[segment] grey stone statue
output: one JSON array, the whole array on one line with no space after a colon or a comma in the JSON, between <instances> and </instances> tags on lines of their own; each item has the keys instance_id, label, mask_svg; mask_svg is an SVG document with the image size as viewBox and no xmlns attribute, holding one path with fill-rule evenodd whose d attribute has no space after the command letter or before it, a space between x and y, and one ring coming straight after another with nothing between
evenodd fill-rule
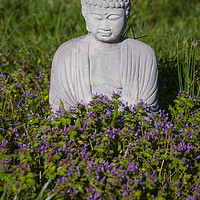
<instances>
[{"instance_id":1,"label":"grey stone statue","mask_svg":"<svg viewBox=\"0 0 200 200\"><path fill-rule=\"evenodd\" d=\"M113 92L122 91L121 99L133 105L139 103L141 99L150 105L151 113L151 117L154 118L158 108L157 91L157 79L158 73L155 52L148 45L134 39L124 38L122 35L126 27L127 22L131 5L129 0L82 0L82 13L86 21L88 34L71 40L66 42L60 46L54 56L51 72L50 97L49 95L50 104L54 112L59 111L60 101L62 101L66 110L75 103L82 100L87 103L91 100L92 93L101 93L110 96Z\"/></svg>"}]
</instances>

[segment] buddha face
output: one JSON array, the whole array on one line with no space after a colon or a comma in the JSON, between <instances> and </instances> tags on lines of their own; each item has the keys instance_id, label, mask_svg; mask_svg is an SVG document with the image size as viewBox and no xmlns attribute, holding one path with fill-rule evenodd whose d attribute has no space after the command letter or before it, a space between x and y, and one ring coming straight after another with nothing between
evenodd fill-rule
<instances>
[{"instance_id":1,"label":"buddha face","mask_svg":"<svg viewBox=\"0 0 200 200\"><path fill-rule=\"evenodd\" d=\"M126 12L127 11L123 8L114 8L116 9L110 8L105 8L94 6L86 6L86 18L87 28L90 33L98 40L102 42L112 43L117 42L120 36L121 36L125 29L127 21Z\"/></svg>"}]
</instances>

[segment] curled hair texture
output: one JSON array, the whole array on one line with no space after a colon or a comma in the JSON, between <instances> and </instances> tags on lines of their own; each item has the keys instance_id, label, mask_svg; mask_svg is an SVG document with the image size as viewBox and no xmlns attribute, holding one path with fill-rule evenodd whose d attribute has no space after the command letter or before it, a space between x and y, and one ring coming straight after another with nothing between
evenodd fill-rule
<instances>
[{"instance_id":1,"label":"curled hair texture","mask_svg":"<svg viewBox=\"0 0 200 200\"><path fill-rule=\"evenodd\" d=\"M129 9L131 5L130 2L130 0L82 0L82 4L87 5L91 5L96 6L102 8L122 8Z\"/></svg>"}]
</instances>

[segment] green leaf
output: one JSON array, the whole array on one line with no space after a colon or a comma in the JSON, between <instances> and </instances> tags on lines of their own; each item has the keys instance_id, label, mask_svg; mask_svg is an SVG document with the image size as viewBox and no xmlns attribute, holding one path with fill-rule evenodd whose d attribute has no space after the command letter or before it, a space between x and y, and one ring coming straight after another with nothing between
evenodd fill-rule
<instances>
[{"instance_id":1,"label":"green leaf","mask_svg":"<svg viewBox=\"0 0 200 200\"><path fill-rule=\"evenodd\" d=\"M81 122L80 118L77 118L76 123L76 124L79 130L81 127Z\"/></svg>"},{"instance_id":2,"label":"green leaf","mask_svg":"<svg viewBox=\"0 0 200 200\"><path fill-rule=\"evenodd\" d=\"M22 190L25 190L27 187L28 186L24 183L22 186Z\"/></svg>"},{"instance_id":3,"label":"green leaf","mask_svg":"<svg viewBox=\"0 0 200 200\"><path fill-rule=\"evenodd\" d=\"M81 146L82 145L85 143L81 140L78 140L78 142Z\"/></svg>"},{"instance_id":4,"label":"green leaf","mask_svg":"<svg viewBox=\"0 0 200 200\"><path fill-rule=\"evenodd\" d=\"M80 192L84 192L83 187L82 185L78 184L77 187Z\"/></svg>"},{"instance_id":5,"label":"green leaf","mask_svg":"<svg viewBox=\"0 0 200 200\"><path fill-rule=\"evenodd\" d=\"M112 119L110 126L113 127L114 127L117 117L118 111L118 103L115 101L113 114Z\"/></svg>"},{"instance_id":6,"label":"green leaf","mask_svg":"<svg viewBox=\"0 0 200 200\"><path fill-rule=\"evenodd\" d=\"M26 182L29 187L32 186L34 186L35 182L34 179L27 179Z\"/></svg>"},{"instance_id":7,"label":"green leaf","mask_svg":"<svg viewBox=\"0 0 200 200\"><path fill-rule=\"evenodd\" d=\"M75 131L71 131L70 134L70 140L73 140L77 134L77 132Z\"/></svg>"},{"instance_id":8,"label":"green leaf","mask_svg":"<svg viewBox=\"0 0 200 200\"><path fill-rule=\"evenodd\" d=\"M64 104L60 99L60 107L64 110L65 110L64 105Z\"/></svg>"},{"instance_id":9,"label":"green leaf","mask_svg":"<svg viewBox=\"0 0 200 200\"><path fill-rule=\"evenodd\" d=\"M176 172L172 179L172 183L174 186L177 182L179 178L180 174L179 172Z\"/></svg>"},{"instance_id":10,"label":"green leaf","mask_svg":"<svg viewBox=\"0 0 200 200\"><path fill-rule=\"evenodd\" d=\"M26 177L29 178L33 178L34 177L33 172L32 174L31 172L27 174Z\"/></svg>"}]
</instances>

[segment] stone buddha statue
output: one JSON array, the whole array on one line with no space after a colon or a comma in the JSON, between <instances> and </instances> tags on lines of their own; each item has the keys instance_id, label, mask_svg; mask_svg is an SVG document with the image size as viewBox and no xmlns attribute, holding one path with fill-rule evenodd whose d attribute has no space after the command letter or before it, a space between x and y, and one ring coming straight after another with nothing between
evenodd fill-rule
<instances>
[{"instance_id":1,"label":"stone buddha statue","mask_svg":"<svg viewBox=\"0 0 200 200\"><path fill-rule=\"evenodd\" d=\"M82 13L86 21L88 34L68 41L60 46L54 56L51 72L50 94L49 98L52 109L56 112L60 106L60 101L64 102L63 103L66 110L75 103L82 100L87 104L91 99L92 93L106 94L110 97L114 90L116 92L121 91L122 94L121 99L130 104L137 104L142 100L148 104L151 111L150 115L154 119L158 108L157 91L157 79L158 73L155 52L146 44L134 39L124 38L122 35L126 27L127 22L131 5L129 0L82 0Z\"/></svg>"}]
</instances>

